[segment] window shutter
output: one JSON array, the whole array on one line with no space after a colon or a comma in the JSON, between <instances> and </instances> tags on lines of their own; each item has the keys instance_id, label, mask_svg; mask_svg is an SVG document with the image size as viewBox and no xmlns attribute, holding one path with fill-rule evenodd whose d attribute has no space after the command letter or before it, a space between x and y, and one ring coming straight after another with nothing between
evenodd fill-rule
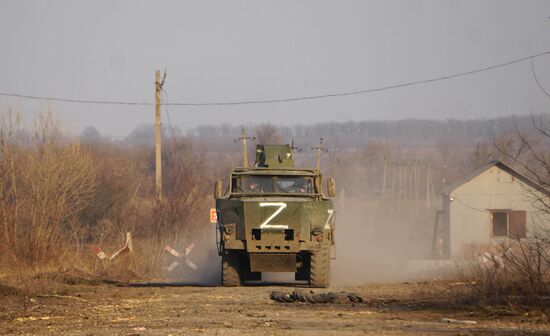
<instances>
[{"instance_id":1,"label":"window shutter","mask_svg":"<svg viewBox=\"0 0 550 336\"><path fill-rule=\"evenodd\" d=\"M527 229L526 224L526 211L511 211L509 214L509 237L517 239L518 238L526 238L526 233Z\"/></svg>"}]
</instances>

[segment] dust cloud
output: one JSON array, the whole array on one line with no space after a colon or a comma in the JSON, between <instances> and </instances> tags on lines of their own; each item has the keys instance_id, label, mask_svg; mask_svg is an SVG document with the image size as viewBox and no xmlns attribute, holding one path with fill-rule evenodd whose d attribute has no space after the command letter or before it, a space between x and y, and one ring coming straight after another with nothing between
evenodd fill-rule
<instances>
[{"instance_id":1,"label":"dust cloud","mask_svg":"<svg viewBox=\"0 0 550 336\"><path fill-rule=\"evenodd\" d=\"M198 232L189 236L185 243L173 248L179 252L183 252L190 244L194 244L194 246L186 258L179 260L169 255L166 256L165 268L166 279L172 282L184 284L206 286L215 286L220 284L221 272L221 259L218 255L216 243L216 233L214 224L210 224L207 222L204 228ZM175 261L180 262L171 272L167 268ZM197 266L196 270L184 263L186 260L191 262Z\"/></svg>"},{"instance_id":2,"label":"dust cloud","mask_svg":"<svg viewBox=\"0 0 550 336\"><path fill-rule=\"evenodd\" d=\"M426 209L421 204L407 203L398 204L389 200L385 201L362 199L349 199L345 203L336 201L336 222L335 247L333 251L333 260L331 273L333 286L355 286L367 283L408 281L422 278L428 275L418 271L410 265L413 260L430 259L431 251L434 212Z\"/></svg>"}]
</instances>

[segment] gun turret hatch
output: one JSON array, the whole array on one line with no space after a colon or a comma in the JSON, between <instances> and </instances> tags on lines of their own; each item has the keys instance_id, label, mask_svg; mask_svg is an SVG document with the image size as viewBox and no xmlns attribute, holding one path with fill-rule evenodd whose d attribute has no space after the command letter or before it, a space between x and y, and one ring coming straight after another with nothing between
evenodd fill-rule
<instances>
[{"instance_id":1,"label":"gun turret hatch","mask_svg":"<svg viewBox=\"0 0 550 336\"><path fill-rule=\"evenodd\" d=\"M257 145L256 150L256 154L255 167L262 168L295 168L294 159L291 149L290 145L286 144L287 145Z\"/></svg>"}]
</instances>

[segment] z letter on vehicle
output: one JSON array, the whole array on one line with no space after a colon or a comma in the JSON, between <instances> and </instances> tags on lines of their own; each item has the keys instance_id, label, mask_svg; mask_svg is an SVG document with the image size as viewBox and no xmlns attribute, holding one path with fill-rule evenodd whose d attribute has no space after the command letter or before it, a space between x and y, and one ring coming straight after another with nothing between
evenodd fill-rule
<instances>
[{"instance_id":1,"label":"z letter on vehicle","mask_svg":"<svg viewBox=\"0 0 550 336\"><path fill-rule=\"evenodd\" d=\"M269 224L274 218L282 212L284 208L286 208L287 204L283 202L263 202L258 205L261 207L278 207L278 209L260 225L260 229L288 229L288 225L277 225Z\"/></svg>"},{"instance_id":2,"label":"z letter on vehicle","mask_svg":"<svg viewBox=\"0 0 550 336\"><path fill-rule=\"evenodd\" d=\"M324 229L330 229L331 227L330 221L333 215L334 211L334 209L328 209L327 212L328 212L328 216Z\"/></svg>"}]
</instances>

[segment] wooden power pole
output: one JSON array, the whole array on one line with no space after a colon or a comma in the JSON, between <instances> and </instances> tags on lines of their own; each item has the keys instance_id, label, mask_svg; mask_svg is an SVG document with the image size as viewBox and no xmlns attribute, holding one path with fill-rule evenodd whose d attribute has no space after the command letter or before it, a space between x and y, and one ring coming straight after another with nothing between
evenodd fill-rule
<instances>
[{"instance_id":1,"label":"wooden power pole","mask_svg":"<svg viewBox=\"0 0 550 336\"><path fill-rule=\"evenodd\" d=\"M245 129L243 126L241 137L236 139L235 138L235 142L239 141L242 142L243 152L243 167L248 167L248 163L247 140L249 139L253 140L256 138L254 137L248 137L247 138Z\"/></svg>"},{"instance_id":2,"label":"wooden power pole","mask_svg":"<svg viewBox=\"0 0 550 336\"><path fill-rule=\"evenodd\" d=\"M387 167L387 160L388 159L384 158L383 165L383 170L382 187L382 199L385 199L386 189L386 185Z\"/></svg>"},{"instance_id":3,"label":"wooden power pole","mask_svg":"<svg viewBox=\"0 0 550 336\"><path fill-rule=\"evenodd\" d=\"M164 81L166 74L165 72L164 77L161 82L161 77L159 69L158 71L157 69L155 79L155 115L156 137L155 141L156 157L156 163L155 167L156 177L156 196L158 201L162 201L162 177L161 144L161 92Z\"/></svg>"},{"instance_id":4,"label":"wooden power pole","mask_svg":"<svg viewBox=\"0 0 550 336\"><path fill-rule=\"evenodd\" d=\"M319 169L320 169L321 161L321 156L322 152L326 152L327 151L326 148L323 143L323 138L320 138L320 141L318 146L314 147L311 148L314 149L317 151L316 160L316 168Z\"/></svg>"},{"instance_id":5,"label":"wooden power pole","mask_svg":"<svg viewBox=\"0 0 550 336\"><path fill-rule=\"evenodd\" d=\"M295 146L295 141L293 137L292 139L290 148L291 150L291 156L293 160L295 160L295 156L296 152L301 152L302 150L302 149Z\"/></svg>"}]
</instances>

